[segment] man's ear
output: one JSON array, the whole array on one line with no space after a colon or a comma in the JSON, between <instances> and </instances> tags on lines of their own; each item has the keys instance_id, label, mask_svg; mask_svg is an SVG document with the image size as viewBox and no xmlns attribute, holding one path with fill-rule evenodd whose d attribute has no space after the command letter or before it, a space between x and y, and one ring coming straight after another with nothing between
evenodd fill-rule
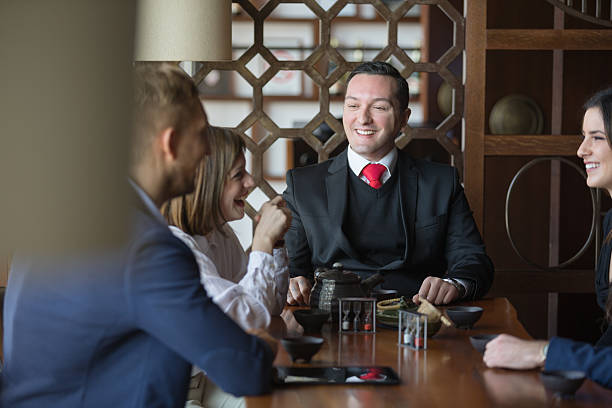
<instances>
[{"instance_id":1,"label":"man's ear","mask_svg":"<svg viewBox=\"0 0 612 408\"><path fill-rule=\"evenodd\" d=\"M411 111L409 108L406 108L406 109L403 113L401 118L400 129L403 132L405 129L407 125L409 117L410 117Z\"/></svg>"},{"instance_id":2,"label":"man's ear","mask_svg":"<svg viewBox=\"0 0 612 408\"><path fill-rule=\"evenodd\" d=\"M161 130L158 135L158 143L163 157L168 159L175 160L177 156L178 135L175 128L171 127L168 127Z\"/></svg>"}]
</instances>

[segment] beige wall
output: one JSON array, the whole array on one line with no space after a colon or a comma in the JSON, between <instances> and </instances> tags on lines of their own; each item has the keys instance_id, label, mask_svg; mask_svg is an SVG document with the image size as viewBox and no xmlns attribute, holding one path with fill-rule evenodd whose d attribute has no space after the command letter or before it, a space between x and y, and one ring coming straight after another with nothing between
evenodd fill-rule
<instances>
[{"instance_id":1,"label":"beige wall","mask_svg":"<svg viewBox=\"0 0 612 408\"><path fill-rule=\"evenodd\" d=\"M0 257L17 247L30 247L46 251L61 251L115 243L125 224L122 214L128 139L130 129L131 71L133 40L134 1L107 2L72 0L9 0L0 3L0 46L2 62L0 66L0 160ZM0 269L0 284L5 275Z\"/></svg>"}]
</instances>

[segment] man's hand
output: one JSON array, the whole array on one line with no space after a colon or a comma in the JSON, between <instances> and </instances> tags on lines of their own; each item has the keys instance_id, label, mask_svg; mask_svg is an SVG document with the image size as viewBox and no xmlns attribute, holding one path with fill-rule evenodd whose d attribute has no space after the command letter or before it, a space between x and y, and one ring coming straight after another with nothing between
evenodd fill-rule
<instances>
[{"instance_id":1,"label":"man's hand","mask_svg":"<svg viewBox=\"0 0 612 408\"><path fill-rule=\"evenodd\" d=\"M269 333L264 330L260 328L255 328L247 330L246 331L247 333L256 336L265 341L267 345L271 348L275 356L277 354L278 348L278 341L272 337Z\"/></svg>"},{"instance_id":2,"label":"man's hand","mask_svg":"<svg viewBox=\"0 0 612 408\"><path fill-rule=\"evenodd\" d=\"M281 196L277 196L264 204L255 218L256 226L251 250L271 253L277 242L281 240L289 227L291 222L291 215L290 210L285 207L285 204Z\"/></svg>"},{"instance_id":3,"label":"man's hand","mask_svg":"<svg viewBox=\"0 0 612 408\"><path fill-rule=\"evenodd\" d=\"M523 340L506 334L502 334L487 343L483 360L488 367L497 367L515 369L531 369L544 366L545 358L543 350L548 341Z\"/></svg>"},{"instance_id":4,"label":"man's hand","mask_svg":"<svg viewBox=\"0 0 612 408\"><path fill-rule=\"evenodd\" d=\"M289 289L287 293L287 304L292 305L308 305L310 300L310 294L312 286L310 282L307 278L302 276L298 276L290 279Z\"/></svg>"},{"instance_id":5,"label":"man's hand","mask_svg":"<svg viewBox=\"0 0 612 408\"><path fill-rule=\"evenodd\" d=\"M419 304L419 297L427 299L431 303L435 305L441 305L450 303L460 297L457 288L451 284L442 280L441 278L429 276L424 280L419 290L419 293L413 297L413 302Z\"/></svg>"}]
</instances>

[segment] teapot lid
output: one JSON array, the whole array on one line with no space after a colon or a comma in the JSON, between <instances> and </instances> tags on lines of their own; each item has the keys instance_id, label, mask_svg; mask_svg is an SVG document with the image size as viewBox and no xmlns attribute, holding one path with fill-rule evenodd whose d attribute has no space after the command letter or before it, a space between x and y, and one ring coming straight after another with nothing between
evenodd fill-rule
<instances>
[{"instance_id":1,"label":"teapot lid","mask_svg":"<svg viewBox=\"0 0 612 408\"><path fill-rule=\"evenodd\" d=\"M315 278L336 281L334 282L349 283L360 282L360 277L356 273L343 270L343 265L338 262L334 263L332 268L320 267L316 268L315 273Z\"/></svg>"}]
</instances>

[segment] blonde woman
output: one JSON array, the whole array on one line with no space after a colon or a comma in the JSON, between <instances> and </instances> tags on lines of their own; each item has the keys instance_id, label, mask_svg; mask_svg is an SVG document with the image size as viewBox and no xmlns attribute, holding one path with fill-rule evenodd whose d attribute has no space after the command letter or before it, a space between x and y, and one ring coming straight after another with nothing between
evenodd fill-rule
<instances>
[{"instance_id":1,"label":"blonde woman","mask_svg":"<svg viewBox=\"0 0 612 408\"><path fill-rule=\"evenodd\" d=\"M191 248L199 265L202 283L208 294L218 306L244 329L265 328L270 324L270 315L279 315L284 307L288 285L288 263L285 248L275 248L275 243L281 240L290 223L290 213L279 196L264 204L256 218L257 226L254 234L251 253L248 258L231 228L226 222L240 219L245 215L245 199L254 186L253 178L245 169L244 143L238 135L227 129L211 127L208 135L211 154L202 160L196 174L195 191L191 194L176 198L167 203L162 210L171 227L172 232Z\"/></svg>"},{"instance_id":2,"label":"blonde woman","mask_svg":"<svg viewBox=\"0 0 612 408\"><path fill-rule=\"evenodd\" d=\"M290 224L291 216L280 195L265 203L256 217L256 227L248 258L228 222L240 219L244 216L245 199L254 186L253 178L245 169L244 143L238 135L226 129L209 127L208 141L211 153L201 161L196 172L194 193L175 198L165 204L162 210L173 234L184 242L193 252L199 267L201 282L207 293L221 309L245 330L263 330L270 324L271 316L280 314L284 306L289 282L287 254L285 248L276 248ZM186 407L244 407L244 399L225 393L205 376L198 368L194 366Z\"/></svg>"}]
</instances>

